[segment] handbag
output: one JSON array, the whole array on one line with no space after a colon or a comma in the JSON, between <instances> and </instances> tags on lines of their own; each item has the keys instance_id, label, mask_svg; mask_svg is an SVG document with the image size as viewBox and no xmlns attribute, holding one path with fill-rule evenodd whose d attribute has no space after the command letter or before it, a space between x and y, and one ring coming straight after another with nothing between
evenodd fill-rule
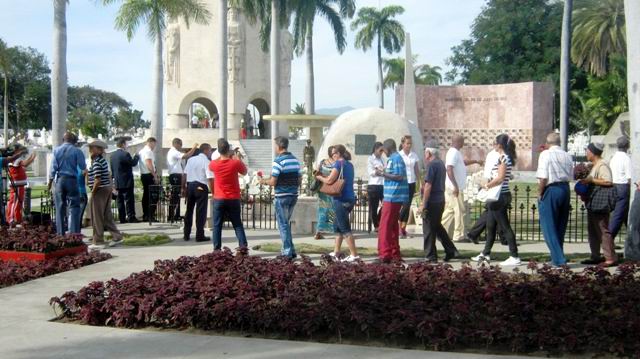
<instances>
[{"instance_id":1,"label":"handbag","mask_svg":"<svg viewBox=\"0 0 640 359\"><path fill-rule=\"evenodd\" d=\"M343 162L340 172L339 176L332 184L322 183L322 185L319 191L330 196L340 196L346 180L343 179L343 172L344 164Z\"/></svg>"},{"instance_id":2,"label":"handbag","mask_svg":"<svg viewBox=\"0 0 640 359\"><path fill-rule=\"evenodd\" d=\"M478 193L476 197L479 201L487 203L490 202L495 202L499 199L502 186L503 185L497 185L499 186L495 186L488 189L482 188Z\"/></svg>"},{"instance_id":3,"label":"handbag","mask_svg":"<svg viewBox=\"0 0 640 359\"><path fill-rule=\"evenodd\" d=\"M616 205L617 199L617 192L615 187L606 187L594 185L591 185L589 189L588 200L586 207L588 211L595 213L601 213L608 214L614 210Z\"/></svg>"}]
</instances>

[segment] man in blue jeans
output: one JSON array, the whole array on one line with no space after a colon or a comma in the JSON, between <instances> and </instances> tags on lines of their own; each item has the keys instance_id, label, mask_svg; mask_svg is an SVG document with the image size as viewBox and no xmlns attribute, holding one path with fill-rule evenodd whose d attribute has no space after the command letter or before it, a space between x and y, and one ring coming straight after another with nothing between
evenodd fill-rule
<instances>
[{"instance_id":1,"label":"man in blue jeans","mask_svg":"<svg viewBox=\"0 0 640 359\"><path fill-rule=\"evenodd\" d=\"M563 250L564 238L569 218L570 196L569 182L573 177L573 158L560 147L561 141L558 133L552 132L547 137L546 149L540 155L536 175L539 185L539 203L540 225L547 245L550 251L553 266L566 265L566 260Z\"/></svg>"},{"instance_id":2,"label":"man in blue jeans","mask_svg":"<svg viewBox=\"0 0 640 359\"><path fill-rule=\"evenodd\" d=\"M288 151L288 146L289 142L287 137L279 136L274 139L274 145L277 156L274 160L272 167L271 178L262 180L263 184L274 186L275 192L275 202L276 218L283 245L281 252L282 256L292 259L297 257L292 239L290 224L290 219L297 201L298 195L298 189L301 179L301 166L299 160Z\"/></svg>"},{"instance_id":3,"label":"man in blue jeans","mask_svg":"<svg viewBox=\"0 0 640 359\"><path fill-rule=\"evenodd\" d=\"M77 142L77 137L72 133L67 132L63 138L63 144L55 148L53 152L53 156L49 178L48 189L50 190L55 179L55 186L56 230L58 235L65 235L64 225L65 217L69 217L69 233L80 233L81 229L79 218L80 212L80 194L78 186L78 169L84 171L86 168L85 156L75 145ZM67 212L67 208L70 213L68 216Z\"/></svg>"}]
</instances>

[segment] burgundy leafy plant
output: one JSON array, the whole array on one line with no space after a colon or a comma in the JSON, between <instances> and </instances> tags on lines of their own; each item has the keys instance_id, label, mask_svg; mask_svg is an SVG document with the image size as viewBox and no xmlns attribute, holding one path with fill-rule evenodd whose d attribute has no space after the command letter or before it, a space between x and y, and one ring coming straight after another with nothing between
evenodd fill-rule
<instances>
[{"instance_id":1,"label":"burgundy leafy plant","mask_svg":"<svg viewBox=\"0 0 640 359\"><path fill-rule=\"evenodd\" d=\"M228 250L200 256L156 261L153 269L133 274L124 279L92 283L76 292L69 292L49 300L62 317L88 324L132 328L148 327L171 328L194 328L224 332L228 330L303 339L373 341L404 346L422 345L427 349L450 350L458 348L473 348L519 352L544 351L551 353L593 353L640 356L640 306L636 304L640 294L640 265L628 264L620 266L614 275L601 268L589 268L580 273L530 264L531 273L505 273L496 268L475 269L466 265L458 271L447 265L412 264L408 266L376 264L352 265L325 261L319 267L305 257L301 263L233 254Z\"/></svg>"},{"instance_id":2,"label":"burgundy leafy plant","mask_svg":"<svg viewBox=\"0 0 640 359\"><path fill-rule=\"evenodd\" d=\"M593 166L591 163L578 163L574 168L574 180L579 180L587 178Z\"/></svg>"},{"instance_id":3,"label":"burgundy leafy plant","mask_svg":"<svg viewBox=\"0 0 640 359\"><path fill-rule=\"evenodd\" d=\"M15 251L23 251L30 252L47 253L66 248L75 247L82 245L82 235L76 234L62 236L54 234L50 227L40 226L25 226L21 228L14 228L10 229L6 227L0 227L0 250Z\"/></svg>"},{"instance_id":4,"label":"burgundy leafy plant","mask_svg":"<svg viewBox=\"0 0 640 359\"><path fill-rule=\"evenodd\" d=\"M78 268L112 258L110 254L93 251L89 253L67 256L59 258L42 261L36 261L26 260L19 262L10 261L6 262L0 261L0 288L17 284L38 278Z\"/></svg>"}]
</instances>

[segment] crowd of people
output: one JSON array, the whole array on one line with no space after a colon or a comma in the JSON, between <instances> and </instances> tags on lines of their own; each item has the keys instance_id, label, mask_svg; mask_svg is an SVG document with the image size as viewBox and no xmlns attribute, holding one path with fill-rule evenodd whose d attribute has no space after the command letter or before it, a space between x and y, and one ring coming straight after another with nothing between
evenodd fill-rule
<instances>
[{"instance_id":1,"label":"crowd of people","mask_svg":"<svg viewBox=\"0 0 640 359\"><path fill-rule=\"evenodd\" d=\"M446 261L461 258L455 242L479 242L481 232L486 231L485 248L472 261L489 263L493 246L497 238L509 248L509 258L501 262L502 267L521 265L516 238L508 214L512 199L510 187L517 159L516 144L508 134L499 134L484 161L465 159L463 152L464 136L455 135L443 161L440 156L440 144L428 140L421 158L414 152L411 136L403 136L398 146L393 138L374 143L367 165L369 218L378 237L378 260L382 262L401 261L399 238L408 236L406 227L416 192L418 190L417 213L422 219L424 253L426 262L437 262L436 239L443 245ZM86 206L90 206L93 246L117 245L123 238L112 215L111 200L116 199L120 223L136 223L133 168L139 168L142 190L142 221L155 222L160 178L155 155L156 140L151 137L137 154L128 153L126 139L120 139L109 163L103 156L108 144L98 140L89 143L90 165L86 164L84 155L77 145L77 135L65 133L62 144L54 149L49 176L49 189L53 188L56 213L55 226L58 234L79 233ZM582 263L613 266L619 263L613 240L627 220L631 187L631 163L628 155L629 139L622 136L617 142L618 149L608 165L602 158L604 146L593 142L586 148L586 158L592 165L584 176L574 175L574 160L560 145L560 135L554 132L548 135L537 167L540 227L551 255L551 265L561 266L567 263L563 248L570 210L570 181L577 179L576 191L585 202L591 257ZM241 154L224 139L218 139L216 149L205 143L185 149L180 138L174 138L166 159L170 187L168 217L170 221L184 221L183 240L190 241L195 216L195 242L212 241L214 250L222 249L222 227L225 220L231 221L240 248L246 248L248 244L241 216L241 193L238 179L249 171ZM343 144L328 146L327 158L318 162L313 174L318 184L318 210L316 239L335 234L335 248L329 255L336 260L351 262L360 261L349 218L356 202L354 187L355 169L349 152ZM290 226L291 217L296 205L302 177L302 163L288 150L289 139L277 136L273 144L276 155L269 176L261 179L262 184L274 187L274 206L282 243L281 256L293 259L297 257ZM22 202L27 181L25 168L35 159L19 146L12 157L0 159L3 168L8 166L12 183L7 210L1 218L9 224L20 223ZM485 208L473 226L469 226L464 192L467 185L467 165L484 165L482 191ZM204 232L210 193L213 199L212 234L208 239ZM347 244L349 255L341 259L342 242ZM186 201L185 216L181 217L180 198ZM104 231L111 232L111 241L105 244Z\"/></svg>"}]
</instances>

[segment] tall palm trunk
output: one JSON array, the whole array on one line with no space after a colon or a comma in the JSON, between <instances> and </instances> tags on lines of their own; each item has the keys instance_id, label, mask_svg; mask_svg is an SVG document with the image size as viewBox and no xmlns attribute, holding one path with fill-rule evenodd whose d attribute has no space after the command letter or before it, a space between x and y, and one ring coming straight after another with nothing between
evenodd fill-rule
<instances>
[{"instance_id":1,"label":"tall palm trunk","mask_svg":"<svg viewBox=\"0 0 640 359\"><path fill-rule=\"evenodd\" d=\"M309 24L307 31L306 46L307 46L306 59L307 71L306 75L307 79L306 86L306 103L305 110L306 114L315 114L315 84L314 71L313 48L313 25Z\"/></svg>"},{"instance_id":2,"label":"tall palm trunk","mask_svg":"<svg viewBox=\"0 0 640 359\"><path fill-rule=\"evenodd\" d=\"M54 18L53 41L53 51L51 81L52 130L52 143L54 147L60 144L66 127L67 109L67 76L66 55L67 49L66 8L67 0L54 0Z\"/></svg>"},{"instance_id":3,"label":"tall palm trunk","mask_svg":"<svg viewBox=\"0 0 640 359\"><path fill-rule=\"evenodd\" d=\"M4 147L6 148L8 145L8 102L9 98L8 93L8 75L6 70L5 68L4 79L4 102L3 109L4 119L3 117L4 123Z\"/></svg>"},{"instance_id":4,"label":"tall palm trunk","mask_svg":"<svg viewBox=\"0 0 640 359\"><path fill-rule=\"evenodd\" d=\"M379 86L378 84L379 90L379 107L384 110L384 91L383 76L382 53L382 42L381 35L382 34L378 33L377 56L378 54L378 76Z\"/></svg>"},{"instance_id":5,"label":"tall palm trunk","mask_svg":"<svg viewBox=\"0 0 640 359\"><path fill-rule=\"evenodd\" d=\"M271 22L270 45L270 76L271 82L270 86L271 94L271 115L277 115L280 111L280 98L279 94L280 86L280 34L280 29L278 15L277 1L271 1ZM273 141L279 134L277 121L271 119L271 137ZM272 157L275 158L275 148L272 152Z\"/></svg>"},{"instance_id":6,"label":"tall palm trunk","mask_svg":"<svg viewBox=\"0 0 640 359\"><path fill-rule=\"evenodd\" d=\"M220 73L219 89L220 95L220 101L218 106L220 130L219 137L227 139L227 120L228 82L228 60L227 13L227 0L219 0L219 10L220 16L219 27L219 31L221 38L219 53L219 61L220 65L219 69ZM234 108L231 112L235 112Z\"/></svg>"},{"instance_id":7,"label":"tall palm trunk","mask_svg":"<svg viewBox=\"0 0 640 359\"><path fill-rule=\"evenodd\" d=\"M560 87L560 115L559 124L562 147L565 151L567 150L568 136L569 106L570 76L570 64L571 60L570 55L572 30L571 28L573 4L573 0L565 0L562 26L561 49Z\"/></svg>"},{"instance_id":8,"label":"tall palm trunk","mask_svg":"<svg viewBox=\"0 0 640 359\"><path fill-rule=\"evenodd\" d=\"M163 34L158 33L155 42L155 52L152 78L153 86L153 91L152 104L150 116L151 124L151 130L152 136L156 138L157 142L155 150L156 154L162 154L163 116L163 64L162 60L163 50ZM158 168L158 174L161 174L161 164L164 163L157 155L156 165Z\"/></svg>"},{"instance_id":9,"label":"tall palm trunk","mask_svg":"<svg viewBox=\"0 0 640 359\"><path fill-rule=\"evenodd\" d=\"M627 38L627 75L628 97L630 113L630 123L631 149L632 163L640 163L640 3L636 0L625 0L625 11ZM640 166L632 166L632 179L634 183L640 181ZM636 191L631 191L632 196Z\"/></svg>"}]
</instances>

